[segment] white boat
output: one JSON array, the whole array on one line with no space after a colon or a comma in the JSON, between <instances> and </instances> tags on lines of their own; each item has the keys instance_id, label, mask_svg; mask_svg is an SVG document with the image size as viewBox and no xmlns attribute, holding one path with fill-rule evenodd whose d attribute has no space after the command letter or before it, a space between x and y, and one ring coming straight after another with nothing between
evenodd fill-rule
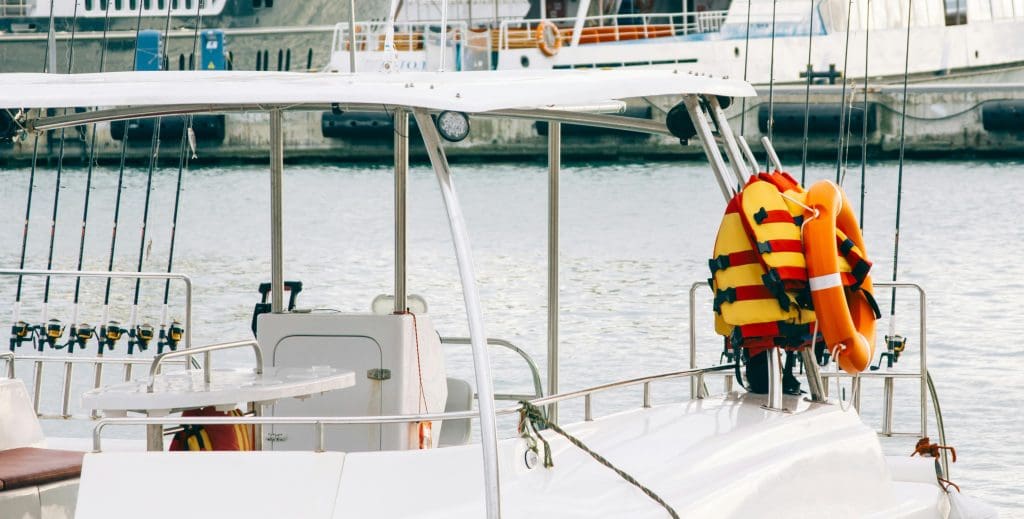
<instances>
[{"instance_id":1,"label":"white boat","mask_svg":"<svg viewBox=\"0 0 1024 519\"><path fill-rule=\"evenodd\" d=\"M118 272L116 277L169 279L186 284L186 326L180 349L156 356L146 377L96 387L81 395L83 403L100 413L78 475L79 456L49 449L39 427L38 375L31 392L13 370L0 383L0 477L0 516L100 518L259 517L339 518L344 517L842 517L913 518L985 517L990 509L940 484L951 477L945 457L884 456L877 433L861 421L854 405L827 395L825 381L840 375L818 373L816 361L806 362L809 397L783 395L778 357L769 354L769 392L762 396L737 389L731 377L733 363L697 367L697 352L721 347L691 340L690 355L674 370L565 393L558 393L558 183L561 122L688 137L701 142L709 162L708 189L729 199L757 166L751 151L732 131L719 102L755 94L749 83L674 70L618 70L323 74L220 72L138 72L68 75L4 74L0 105L29 109L17 120L26 132L43 131L99 121L172 114L235 111L270 112L271 311L258 315L256 339L198 347L191 343L191 278L182 274ZM282 196L285 111L330 109L387 110L395 119L395 281L392 295L379 299L372 314L306 312L285 305ZM477 291L472 249L445 146L470 132L469 120L496 117L549 121L550 212L548 394L510 398L527 402L504 406L493 391L486 326ZM424 305L407 295L405 235L410 116L415 119L440 186L460 274L473 354L475 383L447 376L440 341ZM255 452L165 452L164 437L177 425L251 424L255 429ZM857 382L884 384L888 417L882 435L898 434L891 422L895 378L918 381L921 421L906 435L929 437L929 417L938 421L937 436L944 436L936 397L929 398L925 329L921 318L920 364L862 374ZM617 116L630 98L674 95L679 101L666 122ZM644 395L633 410L595 417L590 403L611 389L641 387ZM253 349L257 361L247 370L220 371L211 367L212 352L236 348ZM122 451L110 437L112 429L146 428L148 451ZM180 411L245 401L249 415L182 418ZM12 353L33 363L138 363L132 359L24 356ZM4 276L108 277L111 273L4 270ZM557 409L571 402L585 407L584 421L559 427ZM34 110L78 106L106 107L73 114L48 116ZM670 381L690 380L690 394L682 397L660 387ZM521 415L520 428L498 429L498 416ZM64 416L72 395L65 389L61 403ZM480 436L473 439L471 421L476 421ZM705 294L697 282L689 293ZM49 447L71 443L50 439Z\"/></svg>"},{"instance_id":2,"label":"white boat","mask_svg":"<svg viewBox=\"0 0 1024 519\"><path fill-rule=\"evenodd\" d=\"M488 17L486 2L475 20L462 3L454 5L444 19L438 3L431 9L393 9L398 24L393 44L388 47L385 23L359 22L352 31L347 22L336 25L328 71L349 71L353 60L357 71L375 71L387 60L406 70L436 70L442 55L450 70L608 68L684 68L723 77L743 78L756 85L805 83L808 67L816 83L865 77L865 69L873 82L902 79L909 13L914 37L909 73L915 82L980 77L989 81L1015 78L1024 62L1017 49L1024 48L1024 5L1018 0L966 1L924 0L910 1L826 0L803 0L708 2L685 2L682 11L661 2L592 2L584 0L570 4L576 11L534 18ZM440 24L449 28L446 38L441 38ZM542 7L529 12L544 13ZM354 60L348 54L355 47Z\"/></svg>"}]
</instances>

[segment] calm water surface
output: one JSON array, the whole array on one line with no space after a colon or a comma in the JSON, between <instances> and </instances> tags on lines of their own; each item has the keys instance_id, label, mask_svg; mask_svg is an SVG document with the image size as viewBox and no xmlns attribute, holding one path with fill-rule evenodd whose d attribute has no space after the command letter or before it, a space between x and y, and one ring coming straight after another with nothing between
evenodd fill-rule
<instances>
[{"instance_id":1,"label":"calm water surface","mask_svg":"<svg viewBox=\"0 0 1024 519\"><path fill-rule=\"evenodd\" d=\"M1024 164L1011 162L916 162L905 167L899 278L923 284L928 294L928 361L940 393L948 442L957 447L960 461L952 467L953 478L965 491L1001 506L1005 517L1024 517L1024 456L1019 435L1024 426L1018 395L1024 393L1024 347L1018 342L1024 323L1019 301L1024 289L1024 245L1019 200L1024 199ZM724 204L707 167L698 163L567 165L562 176L561 291L561 390L567 390L687 366L689 286L708 277L706 264ZM374 296L392 291L392 181L387 168L288 166L285 179L286 277L306 283L299 306L365 312ZM193 170L185 177L173 270L192 275L195 281L196 344L246 338L257 285L269 278L269 181L265 169L250 166ZM546 317L546 168L539 164L455 165L457 186L469 225L488 335L505 338L525 348L544 369ZM422 166L411 170L409 210L409 287L427 299L438 331L445 336L467 336L457 269L436 182L431 172ZM867 169L863 222L877 280L891 277L897 165L877 162ZM144 270L166 270L177 169L159 169L154 177L147 239L142 245ZM110 247L117 170L96 169L85 246L85 269L105 269ZM77 262L86 171L73 168L62 173L54 268L73 269ZM0 222L0 266L18 266L29 170L0 170L0 199L6 215ZM145 195L145 170L127 173L115 268L134 271L140 250L140 225ZM51 167L36 172L26 268L45 268L56 174ZM895 329L911 339L900 367L914 369L920 352L916 295L902 294L897 298ZM494 359L498 391L528 390L527 370L515 357L498 354ZM717 362L720 341L712 334L710 303L702 296L696 324L702 365ZM914 431L918 423L916 383L898 383L897 429ZM60 279L52 284L50 315L71 321L74 280ZM103 280L82 284L82 321L98 323L102 312ZM149 322L160 322L163 283L142 284L140 315ZM595 413L607 413L639 404L639 392L625 391L595 399ZM114 282L111 316L127 322L134 282ZM22 317L38 321L43 281L27 281ZM468 350L454 348L448 352L449 369L457 376L473 377ZM863 408L866 422L880 424L879 391L866 387ZM0 280L0 315L11 316L14 282ZM88 424L47 423L50 434L87 434ZM686 397L683 384L655 388L655 400ZM850 172L844 186L859 209L860 170ZM833 166L821 163L808 169L809 180L834 176ZM910 442L886 441L887 452L910 454ZM52 403L59 397L60 384L47 378L45 399ZM181 287L172 290L171 315L181 318ZM580 419L581 405L563 409L563 420ZM879 292L887 315L889 294ZM879 325L888 330L888 316Z\"/></svg>"}]
</instances>

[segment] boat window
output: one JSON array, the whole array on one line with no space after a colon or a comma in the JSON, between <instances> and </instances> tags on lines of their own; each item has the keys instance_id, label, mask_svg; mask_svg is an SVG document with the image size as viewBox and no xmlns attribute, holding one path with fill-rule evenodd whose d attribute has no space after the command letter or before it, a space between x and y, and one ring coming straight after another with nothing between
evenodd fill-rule
<instances>
[{"instance_id":1,"label":"boat window","mask_svg":"<svg viewBox=\"0 0 1024 519\"><path fill-rule=\"evenodd\" d=\"M313 50L311 47L308 49L307 58L307 64L306 69L308 70L312 70L313 56Z\"/></svg>"},{"instance_id":2,"label":"boat window","mask_svg":"<svg viewBox=\"0 0 1024 519\"><path fill-rule=\"evenodd\" d=\"M263 54L263 69L264 71L269 70L269 51L264 49Z\"/></svg>"},{"instance_id":3,"label":"boat window","mask_svg":"<svg viewBox=\"0 0 1024 519\"><path fill-rule=\"evenodd\" d=\"M256 56L256 63L255 70L257 70L258 71L262 69L262 53L258 50L257 49Z\"/></svg>"},{"instance_id":4,"label":"boat window","mask_svg":"<svg viewBox=\"0 0 1024 519\"><path fill-rule=\"evenodd\" d=\"M291 54L291 50L289 48L286 52L285 57L285 71L290 71Z\"/></svg>"},{"instance_id":5,"label":"boat window","mask_svg":"<svg viewBox=\"0 0 1024 519\"><path fill-rule=\"evenodd\" d=\"M185 58L183 54L179 54L179 70L185 70Z\"/></svg>"},{"instance_id":6,"label":"boat window","mask_svg":"<svg viewBox=\"0 0 1024 519\"><path fill-rule=\"evenodd\" d=\"M946 26L962 25L967 23L967 0L945 0Z\"/></svg>"},{"instance_id":7,"label":"boat window","mask_svg":"<svg viewBox=\"0 0 1024 519\"><path fill-rule=\"evenodd\" d=\"M117 10L122 10L123 8L123 0L115 0L114 9Z\"/></svg>"},{"instance_id":8,"label":"boat window","mask_svg":"<svg viewBox=\"0 0 1024 519\"><path fill-rule=\"evenodd\" d=\"M159 10L160 8L161 12L165 8L166 4L165 0L158 0L157 5Z\"/></svg>"},{"instance_id":9,"label":"boat window","mask_svg":"<svg viewBox=\"0 0 1024 519\"><path fill-rule=\"evenodd\" d=\"M143 3L144 9L148 10L151 9L152 5L151 0L143 0Z\"/></svg>"},{"instance_id":10,"label":"boat window","mask_svg":"<svg viewBox=\"0 0 1024 519\"><path fill-rule=\"evenodd\" d=\"M100 5L100 9L106 11L108 6L109 0L100 0L99 7Z\"/></svg>"},{"instance_id":11,"label":"boat window","mask_svg":"<svg viewBox=\"0 0 1024 519\"><path fill-rule=\"evenodd\" d=\"M277 71L282 71L283 61L283 50L279 49L277 59Z\"/></svg>"},{"instance_id":12,"label":"boat window","mask_svg":"<svg viewBox=\"0 0 1024 519\"><path fill-rule=\"evenodd\" d=\"M192 0L185 0L185 7L187 10L191 10L192 8Z\"/></svg>"},{"instance_id":13,"label":"boat window","mask_svg":"<svg viewBox=\"0 0 1024 519\"><path fill-rule=\"evenodd\" d=\"M94 5L92 0L85 0L85 10L89 11L93 10Z\"/></svg>"}]
</instances>

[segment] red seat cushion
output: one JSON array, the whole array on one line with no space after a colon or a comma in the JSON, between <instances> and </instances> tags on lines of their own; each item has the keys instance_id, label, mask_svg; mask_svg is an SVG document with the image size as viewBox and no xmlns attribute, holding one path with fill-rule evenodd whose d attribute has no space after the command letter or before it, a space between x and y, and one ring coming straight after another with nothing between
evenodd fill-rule
<instances>
[{"instance_id":1,"label":"red seat cushion","mask_svg":"<svg viewBox=\"0 0 1024 519\"><path fill-rule=\"evenodd\" d=\"M9 490L24 487L40 485L80 477L84 452L47 449L24 447L0 451L0 490Z\"/></svg>"}]
</instances>

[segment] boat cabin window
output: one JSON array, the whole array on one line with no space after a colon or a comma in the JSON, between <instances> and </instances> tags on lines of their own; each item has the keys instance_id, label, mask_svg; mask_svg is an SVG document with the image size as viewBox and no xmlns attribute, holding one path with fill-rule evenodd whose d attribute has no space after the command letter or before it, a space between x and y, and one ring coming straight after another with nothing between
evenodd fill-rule
<instances>
[{"instance_id":1,"label":"boat cabin window","mask_svg":"<svg viewBox=\"0 0 1024 519\"><path fill-rule=\"evenodd\" d=\"M133 11L136 11L138 7L138 0L130 0L129 3L129 9Z\"/></svg>"},{"instance_id":2,"label":"boat cabin window","mask_svg":"<svg viewBox=\"0 0 1024 519\"><path fill-rule=\"evenodd\" d=\"M123 8L123 0L115 0L114 9L117 10L122 10Z\"/></svg>"}]
</instances>

